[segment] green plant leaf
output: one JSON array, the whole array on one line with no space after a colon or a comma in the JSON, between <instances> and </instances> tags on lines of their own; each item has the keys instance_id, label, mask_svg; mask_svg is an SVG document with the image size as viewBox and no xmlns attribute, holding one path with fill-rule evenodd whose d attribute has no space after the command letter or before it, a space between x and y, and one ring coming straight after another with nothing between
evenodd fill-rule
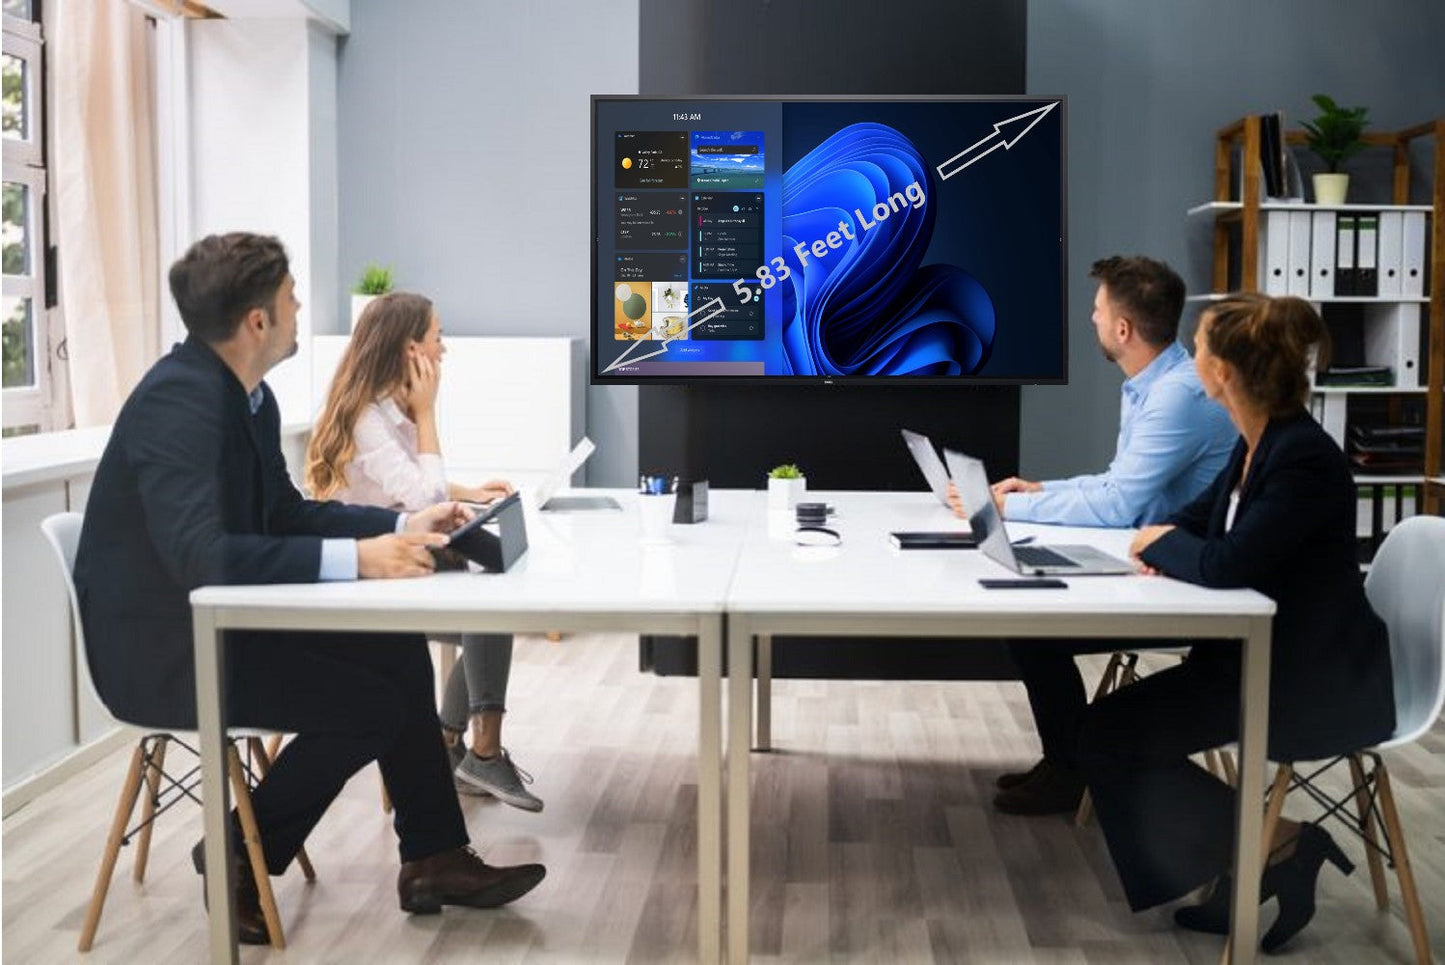
<instances>
[{"instance_id":1,"label":"green plant leaf","mask_svg":"<svg viewBox=\"0 0 1445 965\"><path fill-rule=\"evenodd\" d=\"M382 266L375 263L369 263L363 270L356 283L353 287L353 293L363 295L379 295L389 293L393 288L393 278L392 269L388 266Z\"/></svg>"},{"instance_id":2,"label":"green plant leaf","mask_svg":"<svg viewBox=\"0 0 1445 965\"><path fill-rule=\"evenodd\" d=\"M1319 116L1310 121L1303 122L1308 148L1324 162L1328 171L1336 173L1340 164L1363 148L1362 132L1368 124L1368 109L1364 107L1342 108L1328 95L1319 92L1310 99L1321 111Z\"/></svg>"}]
</instances>

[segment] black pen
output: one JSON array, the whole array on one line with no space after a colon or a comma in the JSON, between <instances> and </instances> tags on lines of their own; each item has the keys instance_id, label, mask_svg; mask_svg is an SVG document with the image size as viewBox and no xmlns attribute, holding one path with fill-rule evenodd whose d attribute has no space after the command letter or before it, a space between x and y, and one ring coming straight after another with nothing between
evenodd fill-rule
<instances>
[{"instance_id":1,"label":"black pen","mask_svg":"<svg viewBox=\"0 0 1445 965\"><path fill-rule=\"evenodd\" d=\"M1035 537L1033 536L1027 536L1012 541L1010 546L1023 546L1032 543Z\"/></svg>"}]
</instances>

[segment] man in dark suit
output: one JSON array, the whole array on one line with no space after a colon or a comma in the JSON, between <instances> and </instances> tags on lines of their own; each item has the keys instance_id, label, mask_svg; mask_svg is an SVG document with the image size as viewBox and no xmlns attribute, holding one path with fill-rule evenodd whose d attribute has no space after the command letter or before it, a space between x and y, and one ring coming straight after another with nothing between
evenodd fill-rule
<instances>
[{"instance_id":1,"label":"man in dark suit","mask_svg":"<svg viewBox=\"0 0 1445 965\"><path fill-rule=\"evenodd\" d=\"M190 589L209 584L305 583L319 580L421 576L434 568L430 547L468 514L458 503L444 503L410 515L303 499L290 480L280 448L278 405L263 376L296 351L297 301L285 251L275 238L238 233L202 238L170 270L170 285L189 337L153 366L125 402L96 472L74 569L91 671L100 695L118 717L158 729L194 728L196 718ZM435 913L443 903L487 907L512 901L534 887L546 872L539 864L494 869L471 851L436 718L431 664L423 636L234 632L226 637L227 723L296 733L252 795L268 869L281 874L351 774L376 759L393 803L402 864L397 890L403 910ZM237 863L241 939L255 944L268 940L247 863Z\"/></svg>"}]
</instances>

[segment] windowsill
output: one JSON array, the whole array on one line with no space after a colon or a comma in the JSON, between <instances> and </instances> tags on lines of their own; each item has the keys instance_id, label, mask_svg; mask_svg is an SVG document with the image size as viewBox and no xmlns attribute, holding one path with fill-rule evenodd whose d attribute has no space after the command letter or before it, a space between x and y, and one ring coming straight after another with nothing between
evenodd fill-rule
<instances>
[{"instance_id":1,"label":"windowsill","mask_svg":"<svg viewBox=\"0 0 1445 965\"><path fill-rule=\"evenodd\" d=\"M110 425L7 438L0 442L0 477L5 491L19 487L89 475L94 472L110 435ZM311 429L308 423L295 423L282 426L283 440L306 434Z\"/></svg>"}]
</instances>

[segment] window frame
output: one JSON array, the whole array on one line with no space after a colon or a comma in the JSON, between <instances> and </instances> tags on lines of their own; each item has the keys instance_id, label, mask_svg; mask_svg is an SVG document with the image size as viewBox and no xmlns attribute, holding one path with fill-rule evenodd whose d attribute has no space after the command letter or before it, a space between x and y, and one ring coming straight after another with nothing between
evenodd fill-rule
<instances>
[{"instance_id":1,"label":"window frame","mask_svg":"<svg viewBox=\"0 0 1445 965\"><path fill-rule=\"evenodd\" d=\"M55 316L47 283L47 267L49 259L48 172L46 165L46 83L43 32L41 22L27 21L7 13L3 17L3 53L25 61L28 139L6 139L2 175L5 182L25 185L28 197L26 230L28 275L2 275L0 289L6 297L29 298L31 309L31 347L35 379L33 385L0 389L0 421L6 431L36 425L42 433L53 428L55 408L53 366L56 360L59 339L53 330Z\"/></svg>"}]
</instances>

